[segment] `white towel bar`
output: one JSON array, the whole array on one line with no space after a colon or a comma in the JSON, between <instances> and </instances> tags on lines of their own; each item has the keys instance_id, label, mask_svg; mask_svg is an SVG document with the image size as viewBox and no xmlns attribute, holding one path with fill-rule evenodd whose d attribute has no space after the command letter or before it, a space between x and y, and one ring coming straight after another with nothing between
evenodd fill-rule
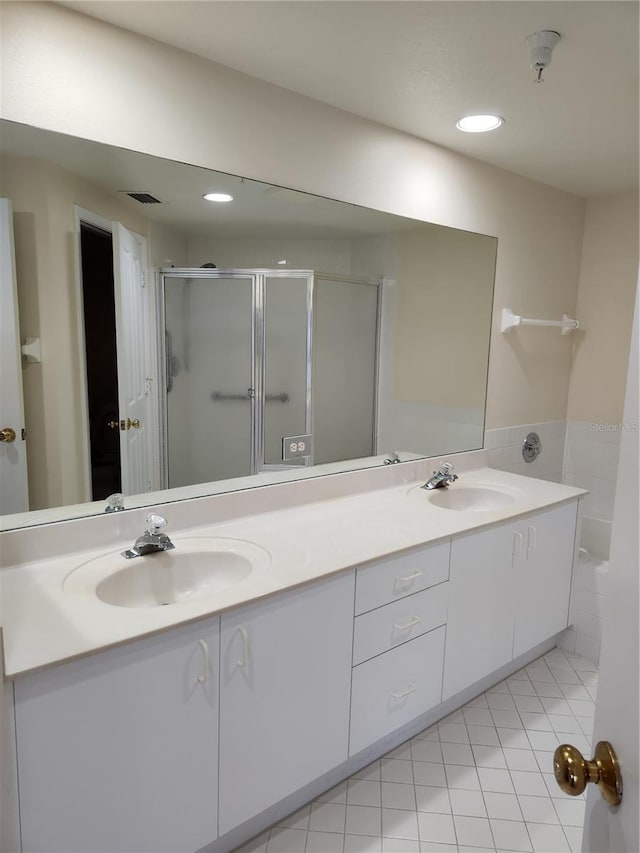
<instances>
[{"instance_id":1,"label":"white towel bar","mask_svg":"<svg viewBox=\"0 0 640 853\"><path fill-rule=\"evenodd\" d=\"M516 326L523 325L533 326L556 327L561 328L561 335L566 335L579 328L579 321L571 318L564 314L562 320L558 321L524 318L519 315L514 315L510 308L504 308L502 312L501 329L502 333L507 333Z\"/></svg>"}]
</instances>

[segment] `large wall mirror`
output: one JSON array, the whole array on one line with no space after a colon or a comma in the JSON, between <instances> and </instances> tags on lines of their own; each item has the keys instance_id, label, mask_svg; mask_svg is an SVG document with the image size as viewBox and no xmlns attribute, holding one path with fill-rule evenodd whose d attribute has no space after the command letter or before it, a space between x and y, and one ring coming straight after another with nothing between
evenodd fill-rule
<instances>
[{"instance_id":1,"label":"large wall mirror","mask_svg":"<svg viewBox=\"0 0 640 853\"><path fill-rule=\"evenodd\" d=\"M395 451L402 460L482 448L496 249L496 238L435 225L4 121L1 126L0 194L4 199L3 246L14 246L14 263L2 262L3 323L13 323L7 310L15 291L22 362L15 377L2 370L2 418L23 385L25 441L18 422L15 440L0 442L2 529L102 512L110 494L123 492L126 506L137 506L382 464ZM14 478L22 465L27 486L22 496Z\"/></svg>"}]
</instances>

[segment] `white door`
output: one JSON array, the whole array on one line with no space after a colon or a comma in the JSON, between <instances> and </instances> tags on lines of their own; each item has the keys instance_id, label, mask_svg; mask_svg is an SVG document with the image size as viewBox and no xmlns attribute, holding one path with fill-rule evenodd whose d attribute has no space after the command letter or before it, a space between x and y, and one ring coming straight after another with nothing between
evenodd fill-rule
<instances>
[{"instance_id":1,"label":"white door","mask_svg":"<svg viewBox=\"0 0 640 853\"><path fill-rule=\"evenodd\" d=\"M13 231L12 205L10 199L0 199L0 427L2 440L0 446L0 515L28 511L27 465L26 444L24 437L24 415L17 293Z\"/></svg>"},{"instance_id":2,"label":"white door","mask_svg":"<svg viewBox=\"0 0 640 853\"><path fill-rule=\"evenodd\" d=\"M152 378L150 343L150 301L147 283L147 253L146 240L115 222L113 227L114 275L114 291L116 311L116 329L122 489L123 493L129 495L150 491L155 485L153 458L154 434L152 397L155 384Z\"/></svg>"},{"instance_id":3,"label":"white door","mask_svg":"<svg viewBox=\"0 0 640 853\"><path fill-rule=\"evenodd\" d=\"M603 740L610 741L618 756L623 778L623 795L621 804L616 807L608 806L593 785L589 786L583 841L584 853L636 853L640 848L638 805L640 798L638 771L639 731L638 579L639 575L638 521L639 517L638 474L640 465L638 424L639 416L638 376L639 370L639 304L637 296L627 386L624 419L626 427L621 436L620 453L605 615L593 743Z\"/></svg>"}]
</instances>

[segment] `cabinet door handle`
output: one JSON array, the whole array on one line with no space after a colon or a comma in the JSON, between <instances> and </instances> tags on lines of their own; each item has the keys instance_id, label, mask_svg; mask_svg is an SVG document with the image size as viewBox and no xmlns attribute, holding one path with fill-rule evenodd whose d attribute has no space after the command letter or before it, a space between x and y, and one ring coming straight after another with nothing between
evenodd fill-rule
<instances>
[{"instance_id":1,"label":"cabinet door handle","mask_svg":"<svg viewBox=\"0 0 640 853\"><path fill-rule=\"evenodd\" d=\"M513 535L512 562L512 568L520 557L522 552L523 541L523 537L521 533L516 530Z\"/></svg>"},{"instance_id":2,"label":"cabinet door handle","mask_svg":"<svg viewBox=\"0 0 640 853\"><path fill-rule=\"evenodd\" d=\"M421 570L417 570L417 571L407 576L399 576L395 578L396 582L407 583L416 579L422 576L423 572Z\"/></svg>"},{"instance_id":3,"label":"cabinet door handle","mask_svg":"<svg viewBox=\"0 0 640 853\"><path fill-rule=\"evenodd\" d=\"M527 543L527 556L535 550L537 543L537 529L533 526L528 526Z\"/></svg>"},{"instance_id":4,"label":"cabinet door handle","mask_svg":"<svg viewBox=\"0 0 640 853\"><path fill-rule=\"evenodd\" d=\"M203 653L203 669L202 674L197 677L197 681L202 684L207 683L209 671L209 651L208 646L205 640L201 638L197 641Z\"/></svg>"},{"instance_id":5,"label":"cabinet door handle","mask_svg":"<svg viewBox=\"0 0 640 853\"><path fill-rule=\"evenodd\" d=\"M249 639L248 634L246 630L242 625L237 628L241 635L242 639L242 658L237 661L237 666L241 668L245 668L247 666L249 658Z\"/></svg>"},{"instance_id":6,"label":"cabinet door handle","mask_svg":"<svg viewBox=\"0 0 640 853\"><path fill-rule=\"evenodd\" d=\"M390 697L397 700L402 699L414 692L416 689L416 684L410 681L408 687L404 692L398 693L391 692Z\"/></svg>"},{"instance_id":7,"label":"cabinet door handle","mask_svg":"<svg viewBox=\"0 0 640 853\"><path fill-rule=\"evenodd\" d=\"M408 621L403 624L401 623L393 623L393 628L399 631L403 631L408 630L412 627L417 624L421 621L421 616L414 615L408 619Z\"/></svg>"}]
</instances>

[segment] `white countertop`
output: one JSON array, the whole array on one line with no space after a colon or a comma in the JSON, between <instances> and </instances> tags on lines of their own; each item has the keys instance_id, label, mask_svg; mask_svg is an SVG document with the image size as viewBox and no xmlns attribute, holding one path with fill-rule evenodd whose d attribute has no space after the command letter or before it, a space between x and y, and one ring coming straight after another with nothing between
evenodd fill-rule
<instances>
[{"instance_id":1,"label":"white countertop","mask_svg":"<svg viewBox=\"0 0 640 853\"><path fill-rule=\"evenodd\" d=\"M0 588L6 677L11 677L223 611L399 551L446 538L579 497L584 490L486 468L464 472L452 488L481 485L508 491L514 500L506 508L479 511L455 511L434 506L428 492L414 488L424 482L424 477L415 482L238 518L202 526L169 531L178 551L182 539L197 537L227 537L246 540L270 552L271 563L252 572L245 579L212 596L165 607L134 608L114 606L101 601L91 592L63 592L64 578L77 567L98 556L111 552L120 561L119 552L132 544L124 540L119 548L88 549L12 567L0 572Z\"/></svg>"}]
</instances>

